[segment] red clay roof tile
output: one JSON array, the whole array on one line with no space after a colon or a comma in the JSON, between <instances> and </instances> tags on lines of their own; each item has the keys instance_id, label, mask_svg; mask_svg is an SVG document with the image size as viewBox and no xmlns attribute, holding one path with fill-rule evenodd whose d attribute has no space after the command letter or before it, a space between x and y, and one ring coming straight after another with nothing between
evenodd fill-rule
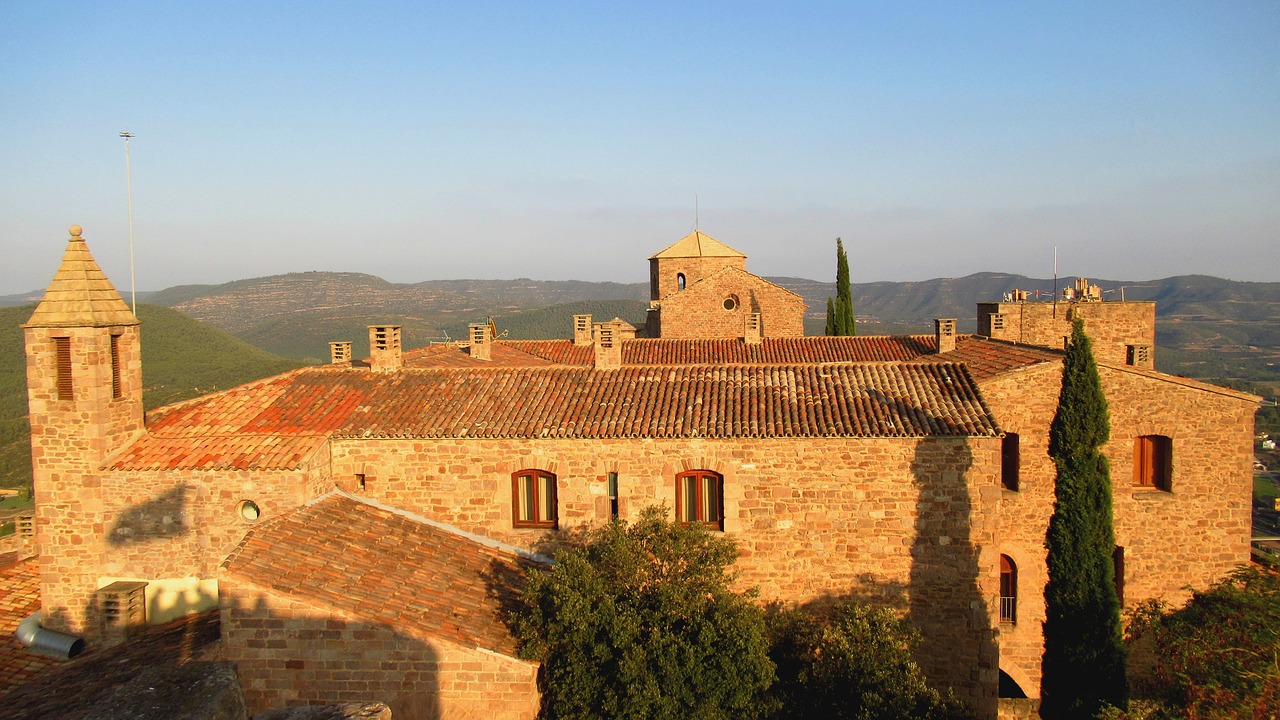
<instances>
[{"instance_id":1,"label":"red clay roof tile","mask_svg":"<svg viewBox=\"0 0 1280 720\"><path fill-rule=\"evenodd\" d=\"M324 605L369 622L390 624L409 632L437 636L459 644L515 656L515 643L502 619L511 608L530 559L432 523L335 492L252 530L223 564L224 571L276 592Z\"/></svg>"}]
</instances>

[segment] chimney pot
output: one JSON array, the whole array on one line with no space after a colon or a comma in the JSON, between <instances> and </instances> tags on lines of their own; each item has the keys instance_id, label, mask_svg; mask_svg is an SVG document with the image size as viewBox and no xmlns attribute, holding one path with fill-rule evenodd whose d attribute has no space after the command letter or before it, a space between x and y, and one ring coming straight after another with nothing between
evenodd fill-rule
<instances>
[{"instance_id":1,"label":"chimney pot","mask_svg":"<svg viewBox=\"0 0 1280 720\"><path fill-rule=\"evenodd\" d=\"M492 341L489 323L471 323L469 327L470 343L469 354L473 359L491 361L491 351Z\"/></svg>"},{"instance_id":2,"label":"chimney pot","mask_svg":"<svg viewBox=\"0 0 1280 720\"><path fill-rule=\"evenodd\" d=\"M950 352L955 350L956 344L956 321L953 317L952 319L935 319L935 336L937 344L937 352L940 354Z\"/></svg>"},{"instance_id":3,"label":"chimney pot","mask_svg":"<svg viewBox=\"0 0 1280 720\"><path fill-rule=\"evenodd\" d=\"M370 334L369 339L371 363L371 369L378 372L389 372L403 368L401 340L401 325L385 325L383 326L368 326Z\"/></svg>"},{"instance_id":4,"label":"chimney pot","mask_svg":"<svg viewBox=\"0 0 1280 720\"><path fill-rule=\"evenodd\" d=\"M591 345L593 341L592 334L593 329L590 314L573 314L574 346L586 346Z\"/></svg>"},{"instance_id":5,"label":"chimney pot","mask_svg":"<svg viewBox=\"0 0 1280 720\"><path fill-rule=\"evenodd\" d=\"M329 343L331 355L331 364L349 364L351 360L352 347L352 343L348 341L334 341Z\"/></svg>"}]
</instances>

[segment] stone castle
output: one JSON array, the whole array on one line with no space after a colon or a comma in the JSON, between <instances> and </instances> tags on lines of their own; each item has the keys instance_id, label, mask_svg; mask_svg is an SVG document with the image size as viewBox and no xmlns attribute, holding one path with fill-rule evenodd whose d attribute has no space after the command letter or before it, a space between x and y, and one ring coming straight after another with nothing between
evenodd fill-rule
<instances>
[{"instance_id":1,"label":"stone castle","mask_svg":"<svg viewBox=\"0 0 1280 720\"><path fill-rule=\"evenodd\" d=\"M680 521L705 524L738 542L741 583L759 588L762 599L797 604L852 596L903 610L926 638L918 660L934 682L953 688L983 717L997 716L1000 695L1038 695L1046 575L1044 541L1055 481L1046 440L1060 385L1062 350L1073 316L1086 318L1110 407L1118 588L1126 605L1204 585L1249 559L1253 396L1153 370L1155 304L1097 301L1087 288L1067 301L1029 302L1018 294L978 306L978 335L957 335L954 320L939 319L931 336L804 337L802 298L746 271L744 255L698 231L650 257L651 305L645 328L577 315L571 340L495 340L490 324L473 325L468 342L405 350L395 323L370 328L371 358L352 359L348 341L331 343L333 361L143 413L139 323L95 262L75 226L65 256L25 331L43 627L104 645L125 641L140 625L217 607L225 657L236 663L251 708L384 699L397 717L470 718L478 705L493 720L534 717L538 709L537 666L519 659L502 619L523 568L540 561L549 533L635 517L644 507L664 503Z\"/></svg>"}]
</instances>

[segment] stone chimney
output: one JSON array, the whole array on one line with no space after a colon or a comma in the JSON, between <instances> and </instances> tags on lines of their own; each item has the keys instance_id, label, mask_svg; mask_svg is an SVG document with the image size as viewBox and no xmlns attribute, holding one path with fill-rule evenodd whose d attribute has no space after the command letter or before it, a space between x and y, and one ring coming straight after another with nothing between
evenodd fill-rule
<instances>
[{"instance_id":1,"label":"stone chimney","mask_svg":"<svg viewBox=\"0 0 1280 720\"><path fill-rule=\"evenodd\" d=\"M385 326L369 326L369 339L371 363L371 370L378 372L389 372L403 368L401 337L401 325L387 325Z\"/></svg>"},{"instance_id":2,"label":"stone chimney","mask_svg":"<svg viewBox=\"0 0 1280 720\"><path fill-rule=\"evenodd\" d=\"M333 341L329 343L331 358L331 364L348 364L351 362L352 348L352 343L348 341Z\"/></svg>"},{"instance_id":3,"label":"stone chimney","mask_svg":"<svg viewBox=\"0 0 1280 720\"><path fill-rule=\"evenodd\" d=\"M750 313L746 316L744 332L744 342L748 345L758 345L762 343L762 314L758 312Z\"/></svg>"},{"instance_id":4,"label":"stone chimney","mask_svg":"<svg viewBox=\"0 0 1280 720\"><path fill-rule=\"evenodd\" d=\"M956 319L935 319L935 334L937 345L937 352L940 354L954 351L956 346Z\"/></svg>"},{"instance_id":5,"label":"stone chimney","mask_svg":"<svg viewBox=\"0 0 1280 720\"><path fill-rule=\"evenodd\" d=\"M573 317L574 346L586 346L592 344L592 326L590 314L575 314Z\"/></svg>"},{"instance_id":6,"label":"stone chimney","mask_svg":"<svg viewBox=\"0 0 1280 720\"><path fill-rule=\"evenodd\" d=\"M470 344L469 349L469 354L472 359L490 361L491 357L492 337L489 323L471 323L469 327Z\"/></svg>"},{"instance_id":7,"label":"stone chimney","mask_svg":"<svg viewBox=\"0 0 1280 720\"><path fill-rule=\"evenodd\" d=\"M618 370L621 366L621 354L622 340L619 336L617 321L601 323L594 325L595 368L599 370Z\"/></svg>"}]
</instances>

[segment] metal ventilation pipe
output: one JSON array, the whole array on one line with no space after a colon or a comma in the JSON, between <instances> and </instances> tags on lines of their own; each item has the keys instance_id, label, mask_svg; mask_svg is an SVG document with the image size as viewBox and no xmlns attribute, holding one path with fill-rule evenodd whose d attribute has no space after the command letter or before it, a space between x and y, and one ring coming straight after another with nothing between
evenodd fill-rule
<instances>
[{"instance_id":1,"label":"metal ventilation pipe","mask_svg":"<svg viewBox=\"0 0 1280 720\"><path fill-rule=\"evenodd\" d=\"M40 624L41 611L37 611L19 623L14 635L21 644L36 652L63 659L68 659L76 656L84 650L84 639L64 633L43 628Z\"/></svg>"}]
</instances>

